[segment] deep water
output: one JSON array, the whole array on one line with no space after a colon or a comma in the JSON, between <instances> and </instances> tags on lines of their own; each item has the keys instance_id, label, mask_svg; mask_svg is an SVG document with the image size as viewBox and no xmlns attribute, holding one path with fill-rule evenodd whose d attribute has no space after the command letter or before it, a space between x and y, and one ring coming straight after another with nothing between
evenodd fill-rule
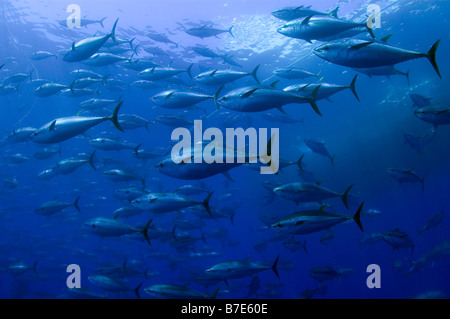
<instances>
[{"instance_id":1,"label":"deep water","mask_svg":"<svg viewBox=\"0 0 450 319\"><path fill-rule=\"evenodd\" d=\"M248 0L93 1L77 0L82 16L96 21L106 16L103 29L99 22L75 30L59 24L70 15L65 8L74 1L0 0L0 77L0 162L0 298L74 298L66 286L68 264L78 264L81 270L81 287L109 298L136 298L133 289L141 283L140 298L156 298L144 292L143 288L157 284L185 285L209 295L220 286L217 298L243 298L248 295L251 276L204 285L200 279L207 269L220 262L246 259L266 265L268 269L259 273L260 287L250 298L296 299L307 289L320 288L311 298L380 298L449 297L450 248L418 270L409 271L435 245L450 240L449 228L450 130L449 125L439 125L431 142L420 153L404 142L404 133L422 137L434 127L416 117L410 93L430 98L432 103L449 104L450 43L448 14L450 1L266 1ZM275 68L294 67L321 74L322 82L348 85L357 73L353 69L324 61L312 53L319 41L311 43L278 34L277 29L285 23L270 14L277 9L302 5L327 13L339 5L338 17L364 23L369 3L381 7L381 28L373 30L378 39L390 34L389 44L406 49L425 53L441 38L436 57L442 79L424 57L395 65L398 70L409 73L410 86L402 75L369 77L358 73L356 88L360 103L348 88L317 104L323 116L318 116L308 104L290 104L284 107L284 113L300 122L282 123L265 118L262 114L284 115L277 109L255 113L217 109L212 99L181 109L166 109L153 104L148 98L168 89L187 90L213 95L219 88L197 84L184 72L177 76L178 82L155 81L159 87L143 90L129 84L138 80L137 71L125 68L121 62L101 67L63 61L64 53L80 40L108 33L118 17L116 36L140 45L134 55L127 43L121 46L128 51L118 54L134 61L151 59L157 65L185 69L193 62L192 76L215 69L250 72L259 64L258 77L266 86L280 79L275 88L281 89L293 84L314 82L318 79L290 80L279 78L272 73ZM170 152L172 128L157 122L121 133L108 120L75 137L53 146L33 142L11 143L8 138L14 130L26 127L38 128L54 119L71 116L109 116L116 105L111 103L102 114L81 109L79 104L91 98L124 100L119 114L134 114L153 122L156 117L164 114L183 115L189 122L202 118L204 130L208 127L279 128L280 158L296 162L303 153L303 175L295 164L280 170L277 175L262 175L246 165L229 170L232 181L220 174L199 180L183 180L162 175L155 166ZM101 173L114 168L130 170L144 179L146 192L172 192L185 185L195 185L213 191L210 207L234 213L233 218L205 219L193 215L201 206L160 214L146 212L120 221L140 228L152 218L149 232L151 247L139 233L131 237L99 237L89 232L84 222L96 217L113 218L114 210L130 204L113 196L117 189L127 186L143 187L141 181L113 182ZM311 207L282 198L263 186L269 181L272 189L279 185L304 180L322 185L340 194L352 184L348 211L339 197L316 203L315 208L352 217L364 201L364 212L370 209L380 211L377 215L362 214L363 233L353 220L332 227L333 238L324 244L320 239L327 231L293 236L307 247L291 251L282 244L293 237L276 238L277 231L265 223ZM94 159L96 171L87 163L71 173L44 180L37 179L38 174L64 159L84 153L84 159L96 149L88 141L100 137L117 139L145 149L162 148L162 157L146 160L135 158L133 149L106 151L97 149ZM99 92L83 97L52 96L41 98L33 94L38 85L31 80L42 79L68 85L75 79L70 73L77 69L88 69L108 77L105 83L95 83L91 88ZM309 275L310 269L328 265L336 269L353 269L351 274L320 283ZM72 206L49 217L36 214L35 210L44 203L54 200L71 203L79 196L80 213ZM398 228L412 239L414 248L395 249L379 235ZM124 292L109 291L88 280L95 273L105 274L131 288ZM413 169L425 183L400 183L385 172L387 168ZM204 26L227 30L232 26L233 37L228 33L203 39L186 34L185 28ZM242 66L230 65L221 58L202 57L192 50L192 46L203 46L231 57ZM312 152L304 143L304 138L324 141L329 153L335 157L333 166L328 158ZM366 284L369 264L378 264L381 270L381 288L369 289ZM236 88L255 85L255 81L250 75L224 86L219 97ZM438 212L444 212L442 222L420 235L418 231ZM186 229L175 225L174 219L181 216L184 220L203 223L202 228ZM61 150L47 159L37 159L34 154L45 147ZM179 45L157 42L148 37L149 32L163 34ZM35 51L47 51L57 56L38 61L29 58ZM14 74L32 72L31 77L9 85L7 79ZM176 249L184 232L197 239L193 244ZM13 266L21 262L28 267L37 266L21 274L14 273ZM269 268L278 256L279 280ZM370 234L379 234L377 243L361 243ZM185 195L202 202L208 194L204 193ZM210 234L219 229L226 230L226 237L215 238ZM164 55L154 55L144 50L156 47L164 51ZM188 254L214 252L214 256L196 258ZM156 229L165 229L165 235L157 238ZM105 266L115 266L117 270L108 272ZM20 164L17 153L26 157Z\"/></svg>"}]
</instances>

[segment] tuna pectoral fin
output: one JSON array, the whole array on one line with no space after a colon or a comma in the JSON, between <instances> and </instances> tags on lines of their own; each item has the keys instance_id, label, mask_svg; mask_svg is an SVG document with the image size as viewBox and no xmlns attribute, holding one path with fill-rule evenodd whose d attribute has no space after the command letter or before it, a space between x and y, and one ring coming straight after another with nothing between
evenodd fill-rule
<instances>
[{"instance_id":1,"label":"tuna pectoral fin","mask_svg":"<svg viewBox=\"0 0 450 319\"><path fill-rule=\"evenodd\" d=\"M349 50L358 50L374 43L373 41L366 41L368 42L364 42L350 47Z\"/></svg>"},{"instance_id":2,"label":"tuna pectoral fin","mask_svg":"<svg viewBox=\"0 0 450 319\"><path fill-rule=\"evenodd\" d=\"M357 78L358 74L357 76L356 74L349 86L349 88L353 93L358 101L360 101L360 100L356 91L355 85Z\"/></svg>"},{"instance_id":3,"label":"tuna pectoral fin","mask_svg":"<svg viewBox=\"0 0 450 319\"><path fill-rule=\"evenodd\" d=\"M251 96L254 92L258 90L258 88L253 88L255 89L252 89L244 93L239 97L241 98L247 98Z\"/></svg>"},{"instance_id":4,"label":"tuna pectoral fin","mask_svg":"<svg viewBox=\"0 0 450 319\"><path fill-rule=\"evenodd\" d=\"M354 185L350 185L341 196L343 202L347 209L349 209L348 200L348 195L353 186Z\"/></svg>"},{"instance_id":5,"label":"tuna pectoral fin","mask_svg":"<svg viewBox=\"0 0 450 319\"><path fill-rule=\"evenodd\" d=\"M80 197L79 195L74 202L73 205L77 211L81 213L81 211L78 205L78 204Z\"/></svg>"},{"instance_id":6,"label":"tuna pectoral fin","mask_svg":"<svg viewBox=\"0 0 450 319\"><path fill-rule=\"evenodd\" d=\"M277 256L277 257L273 264L271 268L273 272L274 272L278 279L280 279L277 268L277 265L279 260L279 256Z\"/></svg>"},{"instance_id":7,"label":"tuna pectoral fin","mask_svg":"<svg viewBox=\"0 0 450 319\"><path fill-rule=\"evenodd\" d=\"M205 208L209 215L212 216L212 213L210 209L209 203L210 199L214 192L214 191L208 194L208 195L202 203L202 204Z\"/></svg>"},{"instance_id":8,"label":"tuna pectoral fin","mask_svg":"<svg viewBox=\"0 0 450 319\"><path fill-rule=\"evenodd\" d=\"M113 124L114 124L116 128L122 132L124 132L124 131L121 126L118 120L118 111L119 111L121 106L123 103L123 101L120 101L114 110L112 115L108 118L107 119L111 120Z\"/></svg>"},{"instance_id":9,"label":"tuna pectoral fin","mask_svg":"<svg viewBox=\"0 0 450 319\"><path fill-rule=\"evenodd\" d=\"M360 220L360 215L364 205L364 201L360 206L359 208L353 217L353 219L357 224L359 228L360 228L362 232L364 232L363 227Z\"/></svg>"},{"instance_id":10,"label":"tuna pectoral fin","mask_svg":"<svg viewBox=\"0 0 450 319\"><path fill-rule=\"evenodd\" d=\"M436 56L436 51L438 47L441 40L439 39L440 40L436 41L429 51L426 54L426 56L434 68L440 78L442 78L437 64L435 54Z\"/></svg>"}]
</instances>

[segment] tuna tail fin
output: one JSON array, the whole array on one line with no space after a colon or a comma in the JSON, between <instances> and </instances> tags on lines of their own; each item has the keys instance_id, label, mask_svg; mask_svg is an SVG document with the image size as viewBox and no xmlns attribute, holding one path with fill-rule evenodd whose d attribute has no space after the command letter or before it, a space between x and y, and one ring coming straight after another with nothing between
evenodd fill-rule
<instances>
[{"instance_id":1,"label":"tuna tail fin","mask_svg":"<svg viewBox=\"0 0 450 319\"><path fill-rule=\"evenodd\" d=\"M354 185L350 185L341 196L343 202L347 209L349 209L348 200L348 195L353 186Z\"/></svg>"},{"instance_id":2,"label":"tuna tail fin","mask_svg":"<svg viewBox=\"0 0 450 319\"><path fill-rule=\"evenodd\" d=\"M306 254L308 254L308 251L306 245L306 240L305 240L302 246L303 249Z\"/></svg>"},{"instance_id":3,"label":"tuna tail fin","mask_svg":"<svg viewBox=\"0 0 450 319\"><path fill-rule=\"evenodd\" d=\"M408 70L404 75L406 76L409 88L410 87L411 87L410 83L410 79L409 74L410 74L410 70Z\"/></svg>"},{"instance_id":4,"label":"tuna tail fin","mask_svg":"<svg viewBox=\"0 0 450 319\"><path fill-rule=\"evenodd\" d=\"M338 17L337 13L339 9L339 6L337 7L333 10L331 12L330 11L328 15L334 18L338 19Z\"/></svg>"},{"instance_id":5,"label":"tuna tail fin","mask_svg":"<svg viewBox=\"0 0 450 319\"><path fill-rule=\"evenodd\" d=\"M230 216L230 220L232 225L234 226L234 217L236 213L235 210Z\"/></svg>"},{"instance_id":6,"label":"tuna tail fin","mask_svg":"<svg viewBox=\"0 0 450 319\"><path fill-rule=\"evenodd\" d=\"M330 156L330 160L332 164L333 168L334 166L334 162L336 155L332 156Z\"/></svg>"},{"instance_id":7,"label":"tuna tail fin","mask_svg":"<svg viewBox=\"0 0 450 319\"><path fill-rule=\"evenodd\" d=\"M360 215L364 205L364 201L360 206L359 208L353 217L353 219L357 224L359 228L360 228L362 232L364 232L363 227L360 220Z\"/></svg>"},{"instance_id":8,"label":"tuna tail fin","mask_svg":"<svg viewBox=\"0 0 450 319\"><path fill-rule=\"evenodd\" d=\"M96 151L95 149L91 154L88 160L88 162L93 169L96 170L96 168L94 164L94 158Z\"/></svg>"},{"instance_id":9,"label":"tuna tail fin","mask_svg":"<svg viewBox=\"0 0 450 319\"><path fill-rule=\"evenodd\" d=\"M208 297L211 299L216 299L216 297L220 289L220 287L218 287L213 293L211 296Z\"/></svg>"},{"instance_id":10,"label":"tuna tail fin","mask_svg":"<svg viewBox=\"0 0 450 319\"><path fill-rule=\"evenodd\" d=\"M100 24L102 28L104 28L103 21L108 17L106 17L102 18L100 21L99 19L99 24Z\"/></svg>"},{"instance_id":11,"label":"tuna tail fin","mask_svg":"<svg viewBox=\"0 0 450 319\"><path fill-rule=\"evenodd\" d=\"M356 74L349 86L349 88L353 93L358 101L360 101L360 100L356 91L355 85L358 75Z\"/></svg>"},{"instance_id":12,"label":"tuna tail fin","mask_svg":"<svg viewBox=\"0 0 450 319\"><path fill-rule=\"evenodd\" d=\"M140 232L142 233L145 239L150 246L151 246L151 243L148 236L148 230L152 222L152 219L150 219L142 229Z\"/></svg>"},{"instance_id":13,"label":"tuna tail fin","mask_svg":"<svg viewBox=\"0 0 450 319\"><path fill-rule=\"evenodd\" d=\"M217 91L214 96L214 102L218 110L219 108L220 110L219 104L218 106L218 101L219 95L221 91L224 87L224 85L222 85Z\"/></svg>"},{"instance_id":14,"label":"tuna tail fin","mask_svg":"<svg viewBox=\"0 0 450 319\"><path fill-rule=\"evenodd\" d=\"M305 155L306 154L302 154L301 156L296 163L296 164L298 167L301 173L302 171L303 173L303 167L302 162Z\"/></svg>"},{"instance_id":15,"label":"tuna tail fin","mask_svg":"<svg viewBox=\"0 0 450 319\"><path fill-rule=\"evenodd\" d=\"M441 40L442 39L440 39L436 41L431 48L425 55L428 59L437 73L440 78L442 78L437 64L435 54L436 56L436 51L438 47Z\"/></svg>"},{"instance_id":16,"label":"tuna tail fin","mask_svg":"<svg viewBox=\"0 0 450 319\"><path fill-rule=\"evenodd\" d=\"M134 149L134 153L137 159L138 157L139 159L139 153L138 153L140 146L141 148L142 143L140 144L138 144Z\"/></svg>"},{"instance_id":17,"label":"tuna tail fin","mask_svg":"<svg viewBox=\"0 0 450 319\"><path fill-rule=\"evenodd\" d=\"M81 211L78 205L79 200L81 196L80 194L75 200L73 204L73 205L78 212L81 213Z\"/></svg>"},{"instance_id":18,"label":"tuna tail fin","mask_svg":"<svg viewBox=\"0 0 450 319\"><path fill-rule=\"evenodd\" d=\"M137 48L138 50L138 48L141 44L140 43L138 44L133 48L132 46L133 54L135 54L137 57L138 53Z\"/></svg>"},{"instance_id":19,"label":"tuna tail fin","mask_svg":"<svg viewBox=\"0 0 450 319\"><path fill-rule=\"evenodd\" d=\"M274 272L278 279L280 279L277 268L277 265L279 260L279 256L278 255L274 262L272 266L271 267L272 271Z\"/></svg>"},{"instance_id":20,"label":"tuna tail fin","mask_svg":"<svg viewBox=\"0 0 450 319\"><path fill-rule=\"evenodd\" d=\"M314 110L318 115L323 116L320 111L316 103L316 97L319 90L321 86L322 85L318 85L313 91L311 95L307 99L310 104Z\"/></svg>"},{"instance_id":21,"label":"tuna tail fin","mask_svg":"<svg viewBox=\"0 0 450 319\"><path fill-rule=\"evenodd\" d=\"M227 31L229 34L230 32L230 35L234 38L235 38L232 32L232 30L233 26L231 26Z\"/></svg>"},{"instance_id":22,"label":"tuna tail fin","mask_svg":"<svg viewBox=\"0 0 450 319\"><path fill-rule=\"evenodd\" d=\"M120 18L117 18L113 26L112 30L110 34L110 36L114 42L115 43L116 43L115 32L116 26L119 19Z\"/></svg>"},{"instance_id":23,"label":"tuna tail fin","mask_svg":"<svg viewBox=\"0 0 450 319\"><path fill-rule=\"evenodd\" d=\"M107 85L107 81L110 76L112 75L110 74L106 74L108 75L103 76L101 80L102 84L105 86Z\"/></svg>"},{"instance_id":24,"label":"tuna tail fin","mask_svg":"<svg viewBox=\"0 0 450 319\"><path fill-rule=\"evenodd\" d=\"M257 65L251 73L251 74L257 83L260 84L260 82L258 78L257 77L257 72L260 66L261 65Z\"/></svg>"},{"instance_id":25,"label":"tuna tail fin","mask_svg":"<svg viewBox=\"0 0 450 319\"><path fill-rule=\"evenodd\" d=\"M370 35L373 39L376 39L375 34L373 32L372 28L368 26L367 22L365 25L365 26L368 31Z\"/></svg>"},{"instance_id":26,"label":"tuna tail fin","mask_svg":"<svg viewBox=\"0 0 450 319\"><path fill-rule=\"evenodd\" d=\"M134 51L133 47L133 43L132 45L133 41L137 38L135 37L134 37L127 42L129 43L132 50Z\"/></svg>"},{"instance_id":27,"label":"tuna tail fin","mask_svg":"<svg viewBox=\"0 0 450 319\"><path fill-rule=\"evenodd\" d=\"M191 79L193 78L192 75L191 70L193 66L193 63L191 63L191 64L186 70L186 71Z\"/></svg>"},{"instance_id":28,"label":"tuna tail fin","mask_svg":"<svg viewBox=\"0 0 450 319\"><path fill-rule=\"evenodd\" d=\"M74 94L74 86L73 88L74 83L78 80L75 80L71 82L69 86L69 88L72 94Z\"/></svg>"},{"instance_id":29,"label":"tuna tail fin","mask_svg":"<svg viewBox=\"0 0 450 319\"><path fill-rule=\"evenodd\" d=\"M115 127L122 132L124 132L124 131L121 126L118 120L118 111L119 111L121 106L123 103L123 101L120 101L114 110L112 115L106 119L108 119L111 120Z\"/></svg>"},{"instance_id":30,"label":"tuna tail fin","mask_svg":"<svg viewBox=\"0 0 450 319\"><path fill-rule=\"evenodd\" d=\"M141 283L133 290L137 297L137 299L140 299L139 290L141 287L143 283Z\"/></svg>"},{"instance_id":31,"label":"tuna tail fin","mask_svg":"<svg viewBox=\"0 0 450 319\"><path fill-rule=\"evenodd\" d=\"M202 203L202 204L210 216L212 216L212 213L210 209L209 203L210 199L214 192L215 191L211 192L210 192L203 202Z\"/></svg>"},{"instance_id":32,"label":"tuna tail fin","mask_svg":"<svg viewBox=\"0 0 450 319\"><path fill-rule=\"evenodd\" d=\"M423 233L425 230L426 229L418 229L417 231L419 235L420 239L422 239Z\"/></svg>"},{"instance_id":33,"label":"tuna tail fin","mask_svg":"<svg viewBox=\"0 0 450 319\"><path fill-rule=\"evenodd\" d=\"M145 179L146 179L148 175L145 175L141 180L142 186L143 184L143 189L147 188L146 187Z\"/></svg>"},{"instance_id":34,"label":"tuna tail fin","mask_svg":"<svg viewBox=\"0 0 450 319\"><path fill-rule=\"evenodd\" d=\"M203 243L207 244L206 235L207 234L203 233L202 232L201 236L200 240L201 239Z\"/></svg>"},{"instance_id":35,"label":"tuna tail fin","mask_svg":"<svg viewBox=\"0 0 450 319\"><path fill-rule=\"evenodd\" d=\"M36 271L36 267L38 263L37 260L35 263L34 261L34 265L33 263L32 269L36 276L39 276L37 270Z\"/></svg>"}]
</instances>

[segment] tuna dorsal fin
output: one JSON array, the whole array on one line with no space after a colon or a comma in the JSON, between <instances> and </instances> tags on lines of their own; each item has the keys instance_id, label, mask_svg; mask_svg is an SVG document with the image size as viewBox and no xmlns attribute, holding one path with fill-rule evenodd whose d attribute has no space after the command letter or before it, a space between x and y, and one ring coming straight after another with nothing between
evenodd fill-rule
<instances>
[{"instance_id":1,"label":"tuna dorsal fin","mask_svg":"<svg viewBox=\"0 0 450 319\"><path fill-rule=\"evenodd\" d=\"M281 107L283 106L280 106L276 108L278 109L278 110L285 115L287 115L287 114L283 108Z\"/></svg>"},{"instance_id":2,"label":"tuna dorsal fin","mask_svg":"<svg viewBox=\"0 0 450 319\"><path fill-rule=\"evenodd\" d=\"M387 41L391 38L393 34L390 34L386 36L381 39L382 42L387 43Z\"/></svg>"},{"instance_id":3,"label":"tuna dorsal fin","mask_svg":"<svg viewBox=\"0 0 450 319\"><path fill-rule=\"evenodd\" d=\"M278 80L274 81L274 82L270 84L270 87L275 88L278 83L280 80Z\"/></svg>"},{"instance_id":4,"label":"tuna dorsal fin","mask_svg":"<svg viewBox=\"0 0 450 319\"><path fill-rule=\"evenodd\" d=\"M349 48L352 50L358 50L367 46L374 43L373 41L369 41L365 42L355 45Z\"/></svg>"},{"instance_id":5,"label":"tuna dorsal fin","mask_svg":"<svg viewBox=\"0 0 450 319\"><path fill-rule=\"evenodd\" d=\"M219 70L217 69L213 70L209 75L210 77L211 75L211 77L215 75L215 73Z\"/></svg>"},{"instance_id":6,"label":"tuna dorsal fin","mask_svg":"<svg viewBox=\"0 0 450 319\"><path fill-rule=\"evenodd\" d=\"M325 211L325 210L327 206L327 204L325 204L320 207L320 211Z\"/></svg>"},{"instance_id":7,"label":"tuna dorsal fin","mask_svg":"<svg viewBox=\"0 0 450 319\"><path fill-rule=\"evenodd\" d=\"M54 120L50 125L49 127L49 131L51 131L55 130L56 122L56 120Z\"/></svg>"},{"instance_id":8,"label":"tuna dorsal fin","mask_svg":"<svg viewBox=\"0 0 450 319\"><path fill-rule=\"evenodd\" d=\"M73 42L72 45L72 50L75 51L75 42Z\"/></svg>"},{"instance_id":9,"label":"tuna dorsal fin","mask_svg":"<svg viewBox=\"0 0 450 319\"><path fill-rule=\"evenodd\" d=\"M322 184L322 180L318 180L316 183L316 185L320 185L319 186Z\"/></svg>"},{"instance_id":10,"label":"tuna dorsal fin","mask_svg":"<svg viewBox=\"0 0 450 319\"><path fill-rule=\"evenodd\" d=\"M252 89L246 92L241 95L241 98L247 98L251 96L254 92L258 90L258 88L253 88L255 89Z\"/></svg>"},{"instance_id":11,"label":"tuna dorsal fin","mask_svg":"<svg viewBox=\"0 0 450 319\"><path fill-rule=\"evenodd\" d=\"M311 16L306 17L302 22L301 24L303 25L307 25L312 17L313 17L313 15L309 15Z\"/></svg>"},{"instance_id":12,"label":"tuna dorsal fin","mask_svg":"<svg viewBox=\"0 0 450 319\"><path fill-rule=\"evenodd\" d=\"M226 172L222 172L222 175L226 177L226 178L232 182L234 182L234 181L231 177L228 171L224 171Z\"/></svg>"}]
</instances>

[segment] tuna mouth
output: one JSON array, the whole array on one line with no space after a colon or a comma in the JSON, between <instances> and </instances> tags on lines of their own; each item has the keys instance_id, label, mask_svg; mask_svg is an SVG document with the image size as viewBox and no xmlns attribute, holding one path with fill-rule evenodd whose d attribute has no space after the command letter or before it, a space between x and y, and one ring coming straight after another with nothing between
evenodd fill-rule
<instances>
[{"instance_id":1,"label":"tuna mouth","mask_svg":"<svg viewBox=\"0 0 450 319\"><path fill-rule=\"evenodd\" d=\"M285 33L283 32L285 32L283 27L281 27L277 29L277 32L284 35Z\"/></svg>"}]
</instances>

